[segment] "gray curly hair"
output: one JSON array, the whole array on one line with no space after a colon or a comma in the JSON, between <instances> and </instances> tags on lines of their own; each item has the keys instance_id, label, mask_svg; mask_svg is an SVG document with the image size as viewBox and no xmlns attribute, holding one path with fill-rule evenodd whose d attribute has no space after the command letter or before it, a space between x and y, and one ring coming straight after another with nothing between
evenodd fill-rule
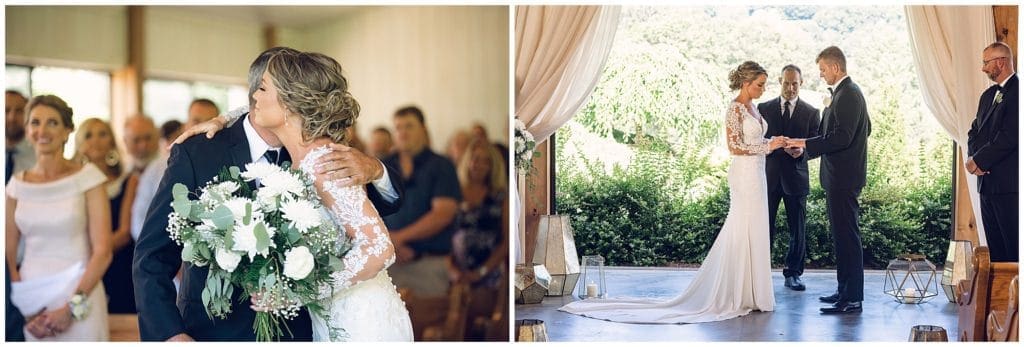
<instances>
[{"instance_id":1,"label":"gray curly hair","mask_svg":"<svg viewBox=\"0 0 1024 347\"><path fill-rule=\"evenodd\" d=\"M354 124L360 112L360 106L349 91L347 79L343 74L340 64L332 58L319 53L283 50L273 53L268 62L267 71L278 90L278 99L288 110L302 118L302 134L305 141L325 136L331 138L334 142L347 144L349 139L346 130Z\"/></svg>"}]
</instances>

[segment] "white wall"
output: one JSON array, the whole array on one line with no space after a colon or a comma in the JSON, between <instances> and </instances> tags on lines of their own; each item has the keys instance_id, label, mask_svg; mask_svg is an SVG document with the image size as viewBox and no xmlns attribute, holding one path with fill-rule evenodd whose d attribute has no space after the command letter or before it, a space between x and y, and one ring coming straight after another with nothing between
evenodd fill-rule
<instances>
[{"instance_id":1,"label":"white wall","mask_svg":"<svg viewBox=\"0 0 1024 347\"><path fill-rule=\"evenodd\" d=\"M249 21L236 18L228 18L183 10L168 6L146 6L145 11L145 56L147 73L152 77L213 81L222 83L245 84L248 68L253 59L264 49L262 25L256 21Z\"/></svg>"},{"instance_id":2,"label":"white wall","mask_svg":"<svg viewBox=\"0 0 1024 347\"><path fill-rule=\"evenodd\" d=\"M127 62L127 9L121 6L6 6L5 10L6 48L7 62L30 65L53 65L104 70L111 70L122 67Z\"/></svg>"},{"instance_id":3,"label":"white wall","mask_svg":"<svg viewBox=\"0 0 1024 347\"><path fill-rule=\"evenodd\" d=\"M353 94L363 107L358 124L360 135L365 141L374 127L385 126L392 130L392 114L396 109L414 103L424 111L434 150L442 153L450 135L459 129L468 129L475 121L483 124L492 140L506 142L509 104L508 8L504 6L442 7L399 6L395 7L371 7L345 15L337 19L305 28L290 28L285 35L279 35L280 44L303 50L317 51L332 56L340 62L350 81Z\"/></svg>"}]
</instances>

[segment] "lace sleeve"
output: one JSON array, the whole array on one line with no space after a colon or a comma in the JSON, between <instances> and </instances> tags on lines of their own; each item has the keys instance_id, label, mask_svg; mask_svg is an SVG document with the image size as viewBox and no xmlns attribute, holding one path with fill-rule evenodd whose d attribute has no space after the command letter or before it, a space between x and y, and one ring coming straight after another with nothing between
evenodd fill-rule
<instances>
[{"instance_id":1,"label":"lace sleeve","mask_svg":"<svg viewBox=\"0 0 1024 347\"><path fill-rule=\"evenodd\" d=\"M727 112L726 127L726 140L729 151L734 155L765 155L771 152L770 148L768 144L769 140L759 137L756 143L746 143L744 140L743 126L742 122L750 119L745 119L741 104L737 103L733 103Z\"/></svg>"},{"instance_id":2,"label":"lace sleeve","mask_svg":"<svg viewBox=\"0 0 1024 347\"><path fill-rule=\"evenodd\" d=\"M232 126L237 120L241 118L241 116L246 114L249 112L248 105L244 105L231 110L225 114L221 115L226 121L225 128Z\"/></svg>"},{"instance_id":3,"label":"lace sleeve","mask_svg":"<svg viewBox=\"0 0 1024 347\"><path fill-rule=\"evenodd\" d=\"M332 286L326 286L321 289L321 295L327 297L363 281L371 279L395 262L395 252L386 228L378 213L369 200L364 186L341 187L327 181L321 194L324 205L329 207L331 216L350 238L352 243L352 248L342 259L344 266L343 270L332 274Z\"/></svg>"}]
</instances>

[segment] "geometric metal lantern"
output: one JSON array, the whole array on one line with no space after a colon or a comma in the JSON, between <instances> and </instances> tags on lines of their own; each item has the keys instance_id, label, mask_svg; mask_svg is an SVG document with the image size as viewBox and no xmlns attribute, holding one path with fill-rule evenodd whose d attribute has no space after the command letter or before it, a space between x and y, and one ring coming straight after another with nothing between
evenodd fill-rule
<instances>
[{"instance_id":1,"label":"geometric metal lantern","mask_svg":"<svg viewBox=\"0 0 1024 347\"><path fill-rule=\"evenodd\" d=\"M895 301L905 304L919 304L927 301L931 298L937 296L939 291L936 267L922 255L914 254L900 254L898 258L890 261L886 269L886 275L883 287L884 293L894 297Z\"/></svg>"},{"instance_id":2,"label":"geometric metal lantern","mask_svg":"<svg viewBox=\"0 0 1024 347\"><path fill-rule=\"evenodd\" d=\"M537 237L537 246L533 255L532 263L543 264L551 276L551 281L547 295L552 296L570 295L576 286L580 273L580 264L568 215L541 215L539 221L539 225Z\"/></svg>"},{"instance_id":3,"label":"geometric metal lantern","mask_svg":"<svg viewBox=\"0 0 1024 347\"><path fill-rule=\"evenodd\" d=\"M515 271L515 302L518 304L536 304L541 303L549 288L551 277L543 265L535 264L531 265L521 264L517 264Z\"/></svg>"},{"instance_id":4,"label":"geometric metal lantern","mask_svg":"<svg viewBox=\"0 0 1024 347\"><path fill-rule=\"evenodd\" d=\"M606 298L606 288L604 270L604 258L598 254L593 256L583 256L581 260L581 273L577 288L577 296L579 299L602 298Z\"/></svg>"},{"instance_id":5,"label":"geometric metal lantern","mask_svg":"<svg viewBox=\"0 0 1024 347\"><path fill-rule=\"evenodd\" d=\"M946 260L944 264L941 285L946 296L951 303L956 303L960 296L959 288L957 285L960 281L971 277L970 269L973 256L973 249L970 241L959 240L955 240L950 242Z\"/></svg>"}]
</instances>

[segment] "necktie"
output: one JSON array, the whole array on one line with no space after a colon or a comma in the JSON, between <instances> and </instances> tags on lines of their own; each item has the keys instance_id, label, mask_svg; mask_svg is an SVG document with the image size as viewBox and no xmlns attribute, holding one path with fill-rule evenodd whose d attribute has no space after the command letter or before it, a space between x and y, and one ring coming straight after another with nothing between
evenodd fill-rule
<instances>
[{"instance_id":1,"label":"necktie","mask_svg":"<svg viewBox=\"0 0 1024 347\"><path fill-rule=\"evenodd\" d=\"M280 165L279 159L279 150L269 149L264 153L263 157L270 163L276 165Z\"/></svg>"},{"instance_id":2,"label":"necktie","mask_svg":"<svg viewBox=\"0 0 1024 347\"><path fill-rule=\"evenodd\" d=\"M12 149L8 149L6 152L6 160L5 181L5 185L11 178L13 173L14 167L14 155L16 151Z\"/></svg>"},{"instance_id":3,"label":"necktie","mask_svg":"<svg viewBox=\"0 0 1024 347\"><path fill-rule=\"evenodd\" d=\"M784 120L789 120L789 119L791 116L790 105L792 104L788 101L787 100L784 104L784 108L783 117Z\"/></svg>"},{"instance_id":4,"label":"necktie","mask_svg":"<svg viewBox=\"0 0 1024 347\"><path fill-rule=\"evenodd\" d=\"M828 87L830 88L827 88L830 93L830 96L834 96L834 89L832 87Z\"/></svg>"}]
</instances>

